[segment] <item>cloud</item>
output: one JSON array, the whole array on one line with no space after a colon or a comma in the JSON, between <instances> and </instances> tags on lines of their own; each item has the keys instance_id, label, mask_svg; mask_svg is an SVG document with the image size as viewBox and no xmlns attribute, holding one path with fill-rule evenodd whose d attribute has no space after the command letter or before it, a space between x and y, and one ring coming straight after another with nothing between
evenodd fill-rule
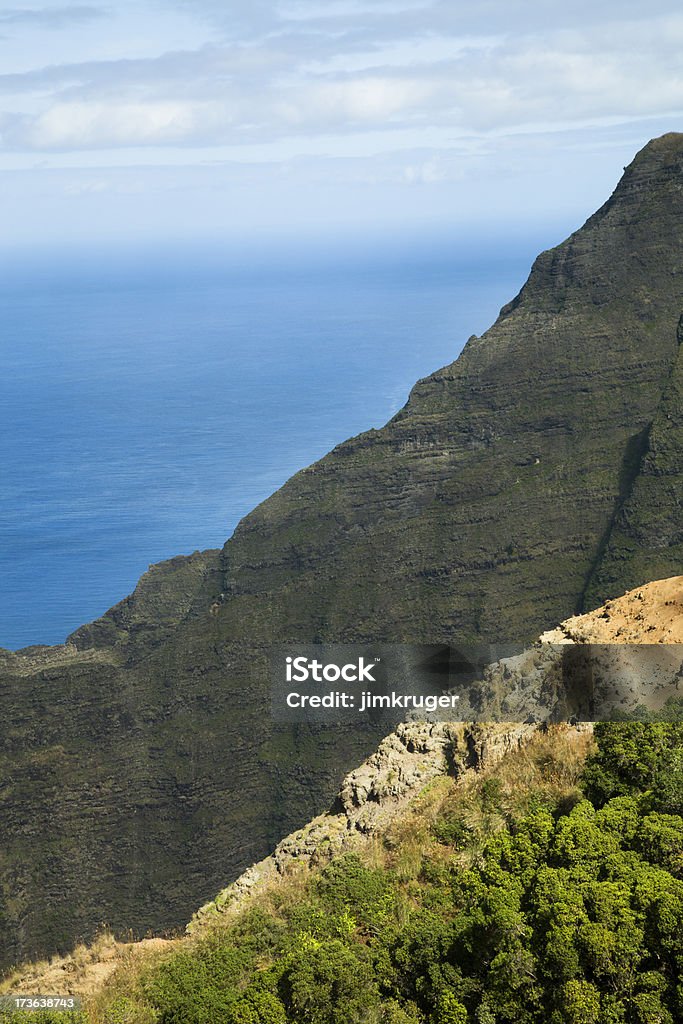
<instances>
[{"instance_id":1,"label":"cloud","mask_svg":"<svg viewBox=\"0 0 683 1024\"><path fill-rule=\"evenodd\" d=\"M81 23L96 20L105 16L105 12L99 7L81 5L83 6L69 6L54 8L18 8L0 11L0 26L26 25L54 29L60 29Z\"/></svg>"},{"instance_id":2,"label":"cloud","mask_svg":"<svg viewBox=\"0 0 683 1024\"><path fill-rule=\"evenodd\" d=\"M164 0L161 6L170 9L190 11L223 30L228 38L248 40L300 29L310 32L333 34L341 42L362 38L366 44L380 46L389 41L412 38L426 34L458 36L472 34L541 34L574 27L590 32L593 26L646 17L653 18L675 13L680 8L674 0L651 0L645 13L641 0L606 0L599 4L592 0L568 0L560 5L545 0L385 0L254 0L250 3L234 3L227 5L221 0Z\"/></svg>"},{"instance_id":3,"label":"cloud","mask_svg":"<svg viewBox=\"0 0 683 1024\"><path fill-rule=\"evenodd\" d=\"M679 70L683 31L683 16L672 11L672 5L653 0L646 17L625 17L642 8L634 3L593 5L577 0L552 17L551 4L489 1L456 4L439 0L429 5L390 0L338 0L326 7L303 0L288 5L261 0L249 5L231 4L229 30L204 46L143 59L87 61L0 76L4 110L0 117L0 145L7 151L79 151L110 148L235 146L289 139L327 139L365 133L441 131L445 147L458 138L576 127L613 119L631 120L683 111L683 76ZM198 0L194 9L225 23L225 5ZM417 180L427 180L434 171L407 170ZM89 9L54 8L52 15ZM528 7L536 9L537 21L528 18Z\"/></svg>"},{"instance_id":4,"label":"cloud","mask_svg":"<svg viewBox=\"0 0 683 1024\"><path fill-rule=\"evenodd\" d=\"M198 135L198 125L202 125L200 134L204 134L212 119L210 113L197 104L168 101L164 102L80 102L58 103L42 114L34 118L19 119L5 134L27 148L38 150L84 149L185 143Z\"/></svg>"},{"instance_id":5,"label":"cloud","mask_svg":"<svg viewBox=\"0 0 683 1024\"><path fill-rule=\"evenodd\" d=\"M4 246L54 242L62 260L65 244L109 240L138 244L147 238L170 252L183 240L220 245L271 245L274 237L289 245L307 237L331 240L406 237L431 246L441 239L448 253L464 239L470 256L486 238L517 246L529 254L559 241L605 200L624 166L652 133L651 122L630 123L613 127L466 138L452 145L380 151L371 143L354 157L355 139L339 138L335 151L283 159L246 146L240 159L202 160L188 150L186 158L164 147L141 154L126 149L104 155L95 151L76 159L71 153L44 158L3 160L11 168L1 172ZM658 132L677 128L674 119L657 121Z\"/></svg>"}]
</instances>

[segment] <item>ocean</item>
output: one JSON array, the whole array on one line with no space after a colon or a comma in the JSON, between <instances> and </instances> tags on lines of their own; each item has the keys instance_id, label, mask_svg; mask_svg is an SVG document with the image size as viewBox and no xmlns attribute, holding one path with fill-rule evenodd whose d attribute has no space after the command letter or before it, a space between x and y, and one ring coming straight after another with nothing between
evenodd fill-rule
<instances>
[{"instance_id":1,"label":"ocean","mask_svg":"<svg viewBox=\"0 0 683 1024\"><path fill-rule=\"evenodd\" d=\"M223 545L240 519L292 475L349 436L383 424L403 405L414 381L456 358L468 336L485 330L527 277L534 245L431 246L421 245L402 243L307 249L304 243L253 248L246 256L215 248L127 249L4 256L0 284L3 371L0 404L0 645L14 650L30 644L62 642L74 628L98 616L130 592L149 564L178 554Z\"/></svg>"}]
</instances>

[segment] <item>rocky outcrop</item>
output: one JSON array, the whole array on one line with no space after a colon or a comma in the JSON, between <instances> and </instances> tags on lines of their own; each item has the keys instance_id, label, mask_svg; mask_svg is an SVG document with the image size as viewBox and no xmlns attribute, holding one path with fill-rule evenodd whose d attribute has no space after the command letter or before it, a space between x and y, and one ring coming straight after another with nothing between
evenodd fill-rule
<instances>
[{"instance_id":1,"label":"rocky outcrop","mask_svg":"<svg viewBox=\"0 0 683 1024\"><path fill-rule=\"evenodd\" d=\"M639 644L656 645L683 644L683 575L665 579L653 581L606 602L594 611L573 617L567 620L556 629L543 634L539 640L546 643L562 643L568 641L578 644Z\"/></svg>"},{"instance_id":2,"label":"rocky outcrop","mask_svg":"<svg viewBox=\"0 0 683 1024\"><path fill-rule=\"evenodd\" d=\"M668 702L679 702L683 672L683 576L648 583L606 603L593 612L571 617L554 629L543 633L527 650L485 666L481 680L470 689L470 703L462 702L463 708L483 719L498 721L518 719L542 722L577 720L609 720L651 712L667 715Z\"/></svg>"},{"instance_id":3,"label":"rocky outcrop","mask_svg":"<svg viewBox=\"0 0 683 1024\"><path fill-rule=\"evenodd\" d=\"M530 642L547 625L583 609L591 594L618 596L627 584L680 571L680 455L679 320L681 315L683 135L667 135L645 147L628 167L612 198L562 245L539 256L523 289L483 337L470 339L458 360L417 383L405 407L385 427L353 438L298 475L244 519L222 550L174 560L148 572L132 596L97 622L76 632L67 646L0 658L0 818L4 843L0 852L0 964L70 947L105 921L115 929L161 930L184 922L195 906L266 853L279 839L329 805L344 772L368 755L380 738L370 725L351 730L276 725L270 720L268 655L271 645L296 641Z\"/></svg>"},{"instance_id":4,"label":"rocky outcrop","mask_svg":"<svg viewBox=\"0 0 683 1024\"><path fill-rule=\"evenodd\" d=\"M507 754L522 747L547 726L542 723L497 724L411 721L400 724L359 767L345 775L333 807L278 843L273 854L251 867L195 914L187 930L192 934L221 916L242 909L249 900L289 871L315 867L341 853L361 846L369 837L385 833L430 781L445 774L460 780L467 772L479 772L501 761ZM484 676L495 696L492 704L521 692L528 703L530 691L552 691L556 700L559 689L556 667L563 646L609 645L613 656L636 657L639 649L651 656L650 645L658 646L667 668L663 676L674 680L683 660L683 575L650 583L607 603L593 612L571 618L541 636L535 645L522 655L487 666ZM571 727L576 733L592 733L592 723L580 722ZM637 674L642 682L643 665Z\"/></svg>"},{"instance_id":5,"label":"rocky outcrop","mask_svg":"<svg viewBox=\"0 0 683 1024\"><path fill-rule=\"evenodd\" d=\"M478 771L501 760L507 753L524 745L542 727L526 724L505 726L410 722L399 725L364 763L344 778L336 801L330 812L319 816L278 843L273 854L251 867L195 914L187 930L194 933L223 915L243 909L248 900L291 871L316 867L341 853L363 846L371 836L384 833L393 821L403 814L410 803L429 782L438 777L448 775L458 778L471 771ZM590 726L577 726L584 731Z\"/></svg>"}]
</instances>

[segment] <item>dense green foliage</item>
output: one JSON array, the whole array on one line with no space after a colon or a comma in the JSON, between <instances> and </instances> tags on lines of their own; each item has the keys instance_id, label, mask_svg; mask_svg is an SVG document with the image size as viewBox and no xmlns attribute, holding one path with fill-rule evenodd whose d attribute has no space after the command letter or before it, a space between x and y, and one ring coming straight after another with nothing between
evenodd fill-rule
<instances>
[{"instance_id":1,"label":"dense green foliage","mask_svg":"<svg viewBox=\"0 0 683 1024\"><path fill-rule=\"evenodd\" d=\"M597 806L601 806L613 796L641 793L641 806L671 814L683 815L683 722L653 723L620 723L618 727L603 723L596 725L597 753L589 759L584 772L584 783L587 795Z\"/></svg>"},{"instance_id":2,"label":"dense green foliage","mask_svg":"<svg viewBox=\"0 0 683 1024\"><path fill-rule=\"evenodd\" d=\"M88 1018L85 1012L79 1011L61 1011L49 1010L31 1011L19 1010L13 1011L0 1009L0 1024L88 1024Z\"/></svg>"},{"instance_id":3,"label":"dense green foliage","mask_svg":"<svg viewBox=\"0 0 683 1024\"><path fill-rule=\"evenodd\" d=\"M367 866L351 854L332 863L293 895L290 890L273 909L254 909L229 928L218 931L157 966L142 979L140 996L123 1021L157 1021L161 1024L491 1024L673 1024L683 1018L683 821L681 817L682 725L631 723L597 727L598 749L585 766L585 798L558 806L539 800L532 810L491 835L469 860L460 852L472 838L468 826L449 810L432 825L432 853L423 857L412 879L401 872ZM489 779L479 789L482 812L494 811L500 797L497 781ZM118 1024L113 1006L105 1020Z\"/></svg>"}]
</instances>

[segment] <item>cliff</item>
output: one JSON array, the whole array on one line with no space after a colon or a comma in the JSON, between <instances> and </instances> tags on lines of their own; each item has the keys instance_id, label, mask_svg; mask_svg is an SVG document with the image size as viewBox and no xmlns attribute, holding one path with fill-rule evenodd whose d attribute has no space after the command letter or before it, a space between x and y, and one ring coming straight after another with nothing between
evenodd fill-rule
<instances>
[{"instance_id":1,"label":"cliff","mask_svg":"<svg viewBox=\"0 0 683 1024\"><path fill-rule=\"evenodd\" d=\"M525 286L484 336L470 339L458 360L416 384L405 407L383 428L353 438L298 475L242 521L223 549L172 560L146 573L132 596L58 648L36 648L0 657L0 812L4 839L0 856L0 963L70 947L102 922L140 932L176 926L226 881L263 856L279 839L328 805L344 772L372 751L379 737L370 727L356 732L274 726L269 719L268 650L279 641L376 640L439 642L531 640L547 625L646 580L679 572L681 553L680 339L683 201L683 135L666 135L639 152L607 203L564 243L538 257Z\"/></svg>"},{"instance_id":2,"label":"cliff","mask_svg":"<svg viewBox=\"0 0 683 1024\"><path fill-rule=\"evenodd\" d=\"M593 727L590 723L547 725L530 723L488 724L413 721L400 724L360 765L346 774L331 807L280 841L268 856L254 864L194 914L183 935L170 939L150 938L137 942L117 942L111 934L102 934L94 944L45 963L25 965L0 982L0 992L50 991L96 997L118 971L116 986L131 986L147 959L177 951L237 918L242 913L288 885L289 879L311 876L339 857L353 852L371 860L373 844L389 848L406 826L411 830L422 806L441 802L448 791L456 807L466 804L467 789L496 772L509 788L525 787L537 798L544 787L572 790L577 770L592 745ZM580 645L595 643L621 646L639 643L645 635L650 644L679 645L683 659L683 576L649 583L589 613L570 618L540 638L544 642ZM532 773L522 782L519 774Z\"/></svg>"}]
</instances>

